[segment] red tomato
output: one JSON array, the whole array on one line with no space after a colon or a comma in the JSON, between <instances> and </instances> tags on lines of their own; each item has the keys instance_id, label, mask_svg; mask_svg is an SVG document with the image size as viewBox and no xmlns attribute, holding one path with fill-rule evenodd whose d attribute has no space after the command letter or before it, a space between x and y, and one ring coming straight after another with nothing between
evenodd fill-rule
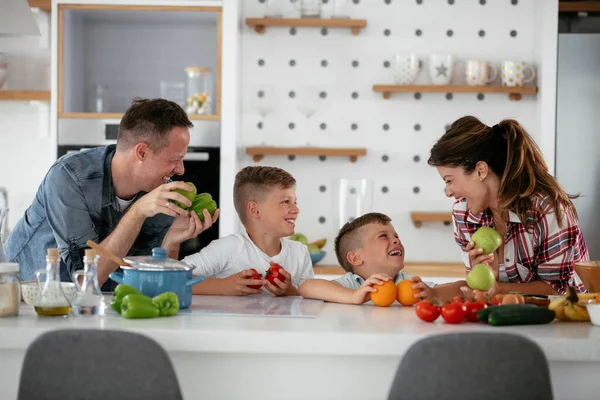
<instances>
[{"instance_id":1,"label":"red tomato","mask_svg":"<svg viewBox=\"0 0 600 400\"><path fill-rule=\"evenodd\" d=\"M433 322L439 317L440 313L440 308L438 304L433 304L427 300L421 300L415 307L416 313L418 317L422 320L426 322Z\"/></svg>"},{"instance_id":2,"label":"red tomato","mask_svg":"<svg viewBox=\"0 0 600 400\"><path fill-rule=\"evenodd\" d=\"M469 302L465 303L466 309L466 320L472 322L479 322L479 319L477 317L477 312L482 309L487 307L487 303L483 302L476 301L474 302Z\"/></svg>"},{"instance_id":3,"label":"red tomato","mask_svg":"<svg viewBox=\"0 0 600 400\"><path fill-rule=\"evenodd\" d=\"M465 298L464 300L463 296L457 295L458 296L454 296L452 300L454 302L462 302L460 303L464 302Z\"/></svg>"},{"instance_id":4,"label":"red tomato","mask_svg":"<svg viewBox=\"0 0 600 400\"><path fill-rule=\"evenodd\" d=\"M459 302L454 302L449 303L445 303L442 307L441 314L445 321L449 323L456 324L464 321L466 314L466 304Z\"/></svg>"},{"instance_id":5,"label":"red tomato","mask_svg":"<svg viewBox=\"0 0 600 400\"><path fill-rule=\"evenodd\" d=\"M271 261L271 265L265 275L265 279L273 285L277 286L275 282L274 281L276 278L283 283L285 282L285 277L280 271L285 269L280 265L276 263L272 262Z\"/></svg>"},{"instance_id":6,"label":"red tomato","mask_svg":"<svg viewBox=\"0 0 600 400\"><path fill-rule=\"evenodd\" d=\"M501 305L501 301L497 299L493 299L489 302L493 305Z\"/></svg>"},{"instance_id":7,"label":"red tomato","mask_svg":"<svg viewBox=\"0 0 600 400\"><path fill-rule=\"evenodd\" d=\"M256 269L252 268L249 270L254 274L246 278L248 279L257 280L261 280L262 278L262 277L258 272ZM263 286L261 285L248 285L248 287L255 289L259 289Z\"/></svg>"}]
</instances>

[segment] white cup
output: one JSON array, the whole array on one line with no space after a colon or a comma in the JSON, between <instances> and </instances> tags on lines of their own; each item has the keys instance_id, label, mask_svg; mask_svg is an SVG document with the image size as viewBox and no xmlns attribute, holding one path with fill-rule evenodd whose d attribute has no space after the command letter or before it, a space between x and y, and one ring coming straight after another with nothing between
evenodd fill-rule
<instances>
[{"instance_id":1,"label":"white cup","mask_svg":"<svg viewBox=\"0 0 600 400\"><path fill-rule=\"evenodd\" d=\"M513 87L518 86L522 86L526 83L532 82L536 75L534 68L524 62L520 61L504 61L502 64L502 82L503 86ZM525 71L528 70L531 72L531 76L529 78L525 78Z\"/></svg>"},{"instance_id":2,"label":"white cup","mask_svg":"<svg viewBox=\"0 0 600 400\"><path fill-rule=\"evenodd\" d=\"M454 59L452 55L448 54L439 54L435 53L430 55L429 60L429 71L432 84L437 85L448 85L451 81L454 68Z\"/></svg>"},{"instance_id":3,"label":"white cup","mask_svg":"<svg viewBox=\"0 0 600 400\"><path fill-rule=\"evenodd\" d=\"M401 85L408 85L413 83L420 72L421 66L421 62L414 53L409 54L396 54L392 64L392 70L396 84Z\"/></svg>"},{"instance_id":4,"label":"white cup","mask_svg":"<svg viewBox=\"0 0 600 400\"><path fill-rule=\"evenodd\" d=\"M477 60L469 60L465 62L465 75L466 81L469 86L484 86L489 83L493 82L496 79L498 72L497 68L493 67L489 62Z\"/></svg>"}]
</instances>

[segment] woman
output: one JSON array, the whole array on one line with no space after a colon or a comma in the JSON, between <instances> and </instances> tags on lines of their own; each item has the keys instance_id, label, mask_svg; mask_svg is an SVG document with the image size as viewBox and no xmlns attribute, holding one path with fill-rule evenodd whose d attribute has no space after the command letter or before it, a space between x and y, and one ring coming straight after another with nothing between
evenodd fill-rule
<instances>
[{"instance_id":1,"label":"woman","mask_svg":"<svg viewBox=\"0 0 600 400\"><path fill-rule=\"evenodd\" d=\"M573 270L573 263L589 260L588 250L579 225L576 210L570 199L576 197L567 194L548 170L540 149L519 123L514 120L505 120L490 128L474 117L467 116L457 120L432 148L428 164L436 167L446 186L446 195L456 199L452 212L454 223L455 239L462 249L467 272L476 264L483 263L490 265L496 276L496 284L487 292L491 294L515 291L531 294L564 294L569 286L575 286L579 292L585 290L579 278ZM481 226L490 226L498 232L503 240L499 249L493 254L483 254L483 249L475 249L471 239L472 234Z\"/></svg>"}]
</instances>

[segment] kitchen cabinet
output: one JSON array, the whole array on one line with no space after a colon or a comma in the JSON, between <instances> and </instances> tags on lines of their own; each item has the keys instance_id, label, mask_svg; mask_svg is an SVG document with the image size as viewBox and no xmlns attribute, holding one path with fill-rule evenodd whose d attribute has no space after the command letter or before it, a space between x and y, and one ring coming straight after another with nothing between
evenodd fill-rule
<instances>
[{"instance_id":1,"label":"kitchen cabinet","mask_svg":"<svg viewBox=\"0 0 600 400\"><path fill-rule=\"evenodd\" d=\"M211 84L207 90L212 103L211 113L203 115L190 115L191 119L216 121L220 119L221 103L221 31L222 7L210 6L131 5L69 4L62 4L58 4L57 28L57 54L58 94L57 105L59 124L61 119L119 119L134 97L154 98L163 97L177 102L184 107L187 94L185 69L189 67L202 67L211 71Z\"/></svg>"}]
</instances>

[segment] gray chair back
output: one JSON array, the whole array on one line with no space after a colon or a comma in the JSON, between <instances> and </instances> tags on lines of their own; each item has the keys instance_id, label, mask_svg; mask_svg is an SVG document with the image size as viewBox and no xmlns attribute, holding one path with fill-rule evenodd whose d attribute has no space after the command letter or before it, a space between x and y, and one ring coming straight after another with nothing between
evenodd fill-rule
<instances>
[{"instance_id":1,"label":"gray chair back","mask_svg":"<svg viewBox=\"0 0 600 400\"><path fill-rule=\"evenodd\" d=\"M388 400L451 399L468 400L472 399L501 400L549 400L553 398L548 364L544 354L538 345L529 339L515 334L486 332L476 333L465 332L432 336L424 338L413 345L402 358L389 394Z\"/></svg>"},{"instance_id":2,"label":"gray chair back","mask_svg":"<svg viewBox=\"0 0 600 400\"><path fill-rule=\"evenodd\" d=\"M165 351L159 344L145 336L130 332L103 330L80 329L76 330L57 330L44 333L31 343L26 352L19 385L18 400L54 399L61 400L115 400L126 399L163 400L170 399L181 400L182 396L175 372L169 357Z\"/></svg>"}]
</instances>

